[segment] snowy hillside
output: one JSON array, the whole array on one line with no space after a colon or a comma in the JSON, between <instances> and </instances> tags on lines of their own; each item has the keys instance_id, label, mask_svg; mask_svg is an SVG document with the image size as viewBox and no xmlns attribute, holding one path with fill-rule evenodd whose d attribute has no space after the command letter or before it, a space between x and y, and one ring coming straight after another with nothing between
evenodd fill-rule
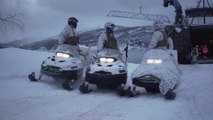
<instances>
[{"instance_id":1,"label":"snowy hillside","mask_svg":"<svg viewBox=\"0 0 213 120\"><path fill-rule=\"evenodd\" d=\"M36 50L49 50L54 48L54 46L58 43L57 39L58 41L58 37L56 36L52 36L54 37L45 38L47 39L41 38L27 38L19 40L16 40L12 42L6 43L9 45L7 46L11 46L13 47L25 49Z\"/></svg>"},{"instance_id":2,"label":"snowy hillside","mask_svg":"<svg viewBox=\"0 0 213 120\"><path fill-rule=\"evenodd\" d=\"M0 49L3 48L7 48L9 46L7 44L1 43L0 44Z\"/></svg>"},{"instance_id":3,"label":"snowy hillside","mask_svg":"<svg viewBox=\"0 0 213 120\"><path fill-rule=\"evenodd\" d=\"M35 51L12 48L6 48L4 49L0 49L1 62L0 63L0 120L212 120L213 116L213 83L212 79L213 75L213 65L181 65L182 74L180 86L177 91L177 96L175 100L165 100L164 97L159 94L148 94L144 91L141 95L135 98L119 97L112 91L106 91L94 92L84 95L80 93L77 89L69 92L62 89L63 88L50 78L46 77L46 79L41 82L31 82L27 79L27 75L34 70L38 74L40 67L40 63L48 56L52 55L53 53ZM128 71L130 76L132 71L138 66L138 64L128 63ZM127 80L130 84L130 79Z\"/></svg>"},{"instance_id":4,"label":"snowy hillside","mask_svg":"<svg viewBox=\"0 0 213 120\"><path fill-rule=\"evenodd\" d=\"M134 27L129 27L117 26L118 31L117 29L115 32L116 37L117 35L118 40L122 47L129 39L131 45L137 47L137 46L141 46L142 44L146 45L148 44L152 34L152 26ZM45 39L41 39L40 37L40 41L38 38L33 39L31 38L28 39L16 40L12 42L9 42L8 45L11 46L20 48L33 50L37 49L48 50L52 49L58 43L58 39L57 36L53 36L55 37L50 37ZM80 39L80 44L82 44L88 46L95 46L97 43L98 38L101 32L105 30L103 29L94 29L96 30L92 30L81 32L79 33Z\"/></svg>"}]
</instances>

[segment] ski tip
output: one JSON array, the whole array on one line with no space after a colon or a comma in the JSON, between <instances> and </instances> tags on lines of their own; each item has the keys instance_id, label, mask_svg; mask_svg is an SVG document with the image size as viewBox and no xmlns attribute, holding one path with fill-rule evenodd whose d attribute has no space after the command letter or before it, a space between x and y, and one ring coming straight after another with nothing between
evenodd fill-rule
<instances>
[{"instance_id":1,"label":"ski tip","mask_svg":"<svg viewBox=\"0 0 213 120\"><path fill-rule=\"evenodd\" d=\"M28 75L28 79L33 82L37 82L38 81L35 77L35 72L32 72L32 73Z\"/></svg>"}]
</instances>

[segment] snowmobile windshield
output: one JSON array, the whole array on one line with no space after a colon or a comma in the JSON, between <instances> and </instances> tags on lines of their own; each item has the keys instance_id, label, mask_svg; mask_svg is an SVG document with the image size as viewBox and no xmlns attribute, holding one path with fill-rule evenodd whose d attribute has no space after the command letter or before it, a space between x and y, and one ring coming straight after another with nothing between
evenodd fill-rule
<instances>
[{"instance_id":1,"label":"snowmobile windshield","mask_svg":"<svg viewBox=\"0 0 213 120\"><path fill-rule=\"evenodd\" d=\"M63 45L59 45L56 49L57 54L58 52L65 53L66 53L74 57L77 57L79 54L79 47L77 46L64 44Z\"/></svg>"},{"instance_id":2,"label":"snowmobile windshield","mask_svg":"<svg viewBox=\"0 0 213 120\"><path fill-rule=\"evenodd\" d=\"M121 53L119 51L112 49L105 49L101 50L99 53L98 51L97 57L100 58L112 58L116 60L117 59L121 59Z\"/></svg>"},{"instance_id":3,"label":"snowmobile windshield","mask_svg":"<svg viewBox=\"0 0 213 120\"><path fill-rule=\"evenodd\" d=\"M170 57L170 53L169 55L168 52L164 50L157 49L153 49L148 51L147 52L143 57L142 62L143 63L153 63L155 64L165 62L172 62L173 60L171 56Z\"/></svg>"}]
</instances>

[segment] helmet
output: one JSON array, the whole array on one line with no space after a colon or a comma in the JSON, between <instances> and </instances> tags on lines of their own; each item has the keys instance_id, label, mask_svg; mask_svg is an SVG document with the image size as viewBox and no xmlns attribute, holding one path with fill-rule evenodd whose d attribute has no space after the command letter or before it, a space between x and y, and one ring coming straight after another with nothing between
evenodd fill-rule
<instances>
[{"instance_id":1,"label":"helmet","mask_svg":"<svg viewBox=\"0 0 213 120\"><path fill-rule=\"evenodd\" d=\"M156 19L153 24L154 30L162 30L163 32L164 28L164 25L162 21L158 19Z\"/></svg>"},{"instance_id":2,"label":"helmet","mask_svg":"<svg viewBox=\"0 0 213 120\"><path fill-rule=\"evenodd\" d=\"M68 25L72 25L75 29L77 26L78 20L74 17L70 17L68 20Z\"/></svg>"},{"instance_id":3,"label":"helmet","mask_svg":"<svg viewBox=\"0 0 213 120\"><path fill-rule=\"evenodd\" d=\"M113 32L114 30L115 24L111 22L109 22L105 23L105 27L104 25L105 30L109 32Z\"/></svg>"}]
</instances>

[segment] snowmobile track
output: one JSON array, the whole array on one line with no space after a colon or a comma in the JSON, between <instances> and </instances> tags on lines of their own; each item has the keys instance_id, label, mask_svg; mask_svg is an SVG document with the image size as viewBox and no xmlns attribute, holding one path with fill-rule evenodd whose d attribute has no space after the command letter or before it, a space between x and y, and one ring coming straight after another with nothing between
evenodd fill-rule
<instances>
[{"instance_id":1,"label":"snowmobile track","mask_svg":"<svg viewBox=\"0 0 213 120\"><path fill-rule=\"evenodd\" d=\"M123 119L122 116L124 113L121 113L119 112L121 108L120 108L117 106L124 105L128 102L132 102L130 101L134 99L135 98L125 98L127 97L121 98L115 97L115 98L108 100L100 104L94 108L79 115L74 119L77 120L85 120L83 119L90 120L100 120L105 118L103 117L111 117L111 119L117 120L121 120ZM88 117L89 116L91 117Z\"/></svg>"},{"instance_id":2,"label":"snowmobile track","mask_svg":"<svg viewBox=\"0 0 213 120\"><path fill-rule=\"evenodd\" d=\"M63 102L66 102L70 100L70 98L74 98L80 95L78 94L80 93L76 92L75 93L68 96L69 95L59 94L55 94L55 93L51 96L45 94L41 96L34 96L30 98L25 98L17 99L16 101L12 100L7 102L11 104L1 106L6 109L7 109L7 106L17 106L16 109L13 110L7 113L1 113L0 112L0 117L2 115L1 114L5 114L3 116L8 119L13 120L15 120L21 118L27 118L32 120L36 120L37 119L37 115L33 112L35 111L39 111L39 114L44 115L47 113L46 109L52 107L54 108L54 105L63 104ZM55 96L61 96L56 98ZM49 100L46 99L48 96ZM19 106L16 105L18 104ZM34 98L36 99L33 99Z\"/></svg>"},{"instance_id":3,"label":"snowmobile track","mask_svg":"<svg viewBox=\"0 0 213 120\"><path fill-rule=\"evenodd\" d=\"M192 118L194 120L208 120L203 116L205 116L197 105L196 99L196 95L194 95L188 99L187 100L187 104L188 108L187 106L188 112Z\"/></svg>"}]
</instances>

